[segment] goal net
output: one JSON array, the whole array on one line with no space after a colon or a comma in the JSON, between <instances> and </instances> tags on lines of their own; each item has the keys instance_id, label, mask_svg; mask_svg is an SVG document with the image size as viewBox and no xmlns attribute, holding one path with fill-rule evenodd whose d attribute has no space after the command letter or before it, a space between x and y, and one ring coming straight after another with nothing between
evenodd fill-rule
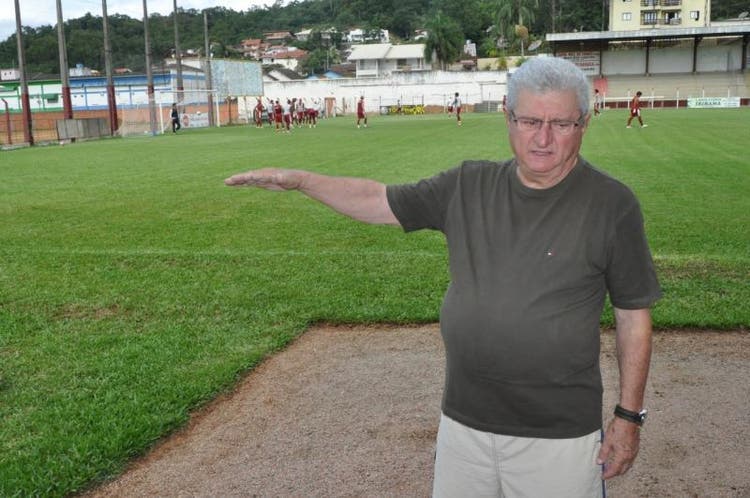
<instances>
[{"instance_id":1,"label":"goal net","mask_svg":"<svg viewBox=\"0 0 750 498\"><path fill-rule=\"evenodd\" d=\"M219 103L214 90L198 89L194 90L168 90L155 92L155 122L152 130L157 134L161 134L172 131L172 104L176 104L181 128L197 128L210 126L210 113L209 105L213 106L214 126L220 126L219 113ZM122 137L152 135L151 113L148 102L139 102L132 105L121 107L119 111L121 118L118 132Z\"/></svg>"}]
</instances>

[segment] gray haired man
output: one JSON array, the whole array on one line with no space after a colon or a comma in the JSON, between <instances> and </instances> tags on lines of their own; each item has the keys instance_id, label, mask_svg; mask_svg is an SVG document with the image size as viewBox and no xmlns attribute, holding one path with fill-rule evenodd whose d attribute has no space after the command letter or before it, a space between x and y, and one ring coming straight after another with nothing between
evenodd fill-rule
<instances>
[{"instance_id":1,"label":"gray haired man","mask_svg":"<svg viewBox=\"0 0 750 498\"><path fill-rule=\"evenodd\" d=\"M388 185L366 179L325 176L300 170L265 169L234 175L224 182L231 186L249 185L274 190L297 190L358 221L399 226L407 232L424 228L443 231L448 243L451 281L439 316L446 354L446 372L433 485L434 497L521 496L602 497L605 480L628 472L639 450L639 429L645 417L643 405L651 352L650 306L661 296L638 202L629 188L591 165L578 154L589 120L589 86L585 76L574 64L559 58L534 58L526 62L510 77L505 117L514 157L503 162L465 161L460 166L414 184ZM614 307L620 381L619 401L605 430L602 418L602 384L599 364L601 315L607 293Z\"/></svg>"}]
</instances>

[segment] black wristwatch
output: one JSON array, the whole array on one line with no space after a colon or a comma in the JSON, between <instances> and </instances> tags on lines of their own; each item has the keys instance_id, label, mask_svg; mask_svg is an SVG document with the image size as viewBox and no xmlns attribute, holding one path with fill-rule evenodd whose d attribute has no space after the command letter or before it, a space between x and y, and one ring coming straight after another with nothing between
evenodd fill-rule
<instances>
[{"instance_id":1,"label":"black wristwatch","mask_svg":"<svg viewBox=\"0 0 750 498\"><path fill-rule=\"evenodd\" d=\"M627 410L623 408L618 404L615 408L614 415L620 418L636 424L641 427L645 421L648 412L644 409L638 412Z\"/></svg>"}]
</instances>

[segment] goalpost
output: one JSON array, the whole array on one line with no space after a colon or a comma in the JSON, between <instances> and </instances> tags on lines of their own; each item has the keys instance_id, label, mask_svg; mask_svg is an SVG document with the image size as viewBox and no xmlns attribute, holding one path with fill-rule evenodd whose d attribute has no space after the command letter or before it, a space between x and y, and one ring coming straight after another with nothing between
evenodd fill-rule
<instances>
[{"instance_id":1,"label":"goalpost","mask_svg":"<svg viewBox=\"0 0 750 498\"><path fill-rule=\"evenodd\" d=\"M182 128L198 128L210 126L209 117L209 104L211 100L214 107L214 126L220 127L219 101L216 90L196 89L194 90L173 90L161 92L157 100L159 112L159 132L164 133L171 130L171 117L172 103L177 104L177 108Z\"/></svg>"},{"instance_id":2,"label":"goalpost","mask_svg":"<svg viewBox=\"0 0 750 498\"><path fill-rule=\"evenodd\" d=\"M220 126L219 111L219 101L216 90L195 89L193 90L160 90L155 93L156 119L155 127L157 135L171 131L171 111L173 103L176 103L182 128L209 127L209 100L213 101L215 121L215 126ZM150 111L148 102L140 101L131 105L120 107L121 122L117 132L121 137L151 135ZM214 98L209 99L209 94Z\"/></svg>"}]
</instances>

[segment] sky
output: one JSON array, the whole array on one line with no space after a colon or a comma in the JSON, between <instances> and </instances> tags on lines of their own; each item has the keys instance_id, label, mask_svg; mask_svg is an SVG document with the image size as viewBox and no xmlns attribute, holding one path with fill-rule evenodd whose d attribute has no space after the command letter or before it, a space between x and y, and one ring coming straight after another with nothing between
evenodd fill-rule
<instances>
[{"instance_id":1,"label":"sky","mask_svg":"<svg viewBox=\"0 0 750 498\"><path fill-rule=\"evenodd\" d=\"M57 18L56 0L18 0L22 25L34 28L45 25L55 26ZM237 11L244 11L254 6L258 7L271 6L275 0L177 0L178 8L187 10L192 9L200 10L204 8L220 6ZM63 15L64 20L79 18L89 13L95 16L102 17L102 0L61 0ZM137 19L143 19L143 0L107 0L107 15L120 14ZM4 41L16 31L14 0L0 0L0 41ZM170 15L173 10L173 0L147 0L148 14L158 13L162 15Z\"/></svg>"}]
</instances>

